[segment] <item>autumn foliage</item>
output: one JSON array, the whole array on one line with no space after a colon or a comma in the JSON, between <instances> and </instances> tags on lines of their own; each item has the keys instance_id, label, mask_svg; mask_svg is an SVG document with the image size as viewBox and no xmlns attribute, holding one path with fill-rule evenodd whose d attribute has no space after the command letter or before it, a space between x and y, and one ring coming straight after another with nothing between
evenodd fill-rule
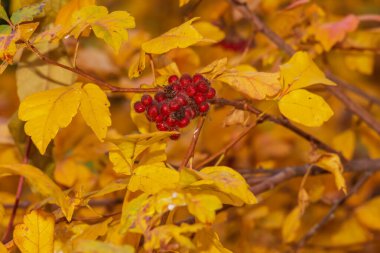
<instances>
[{"instance_id":1,"label":"autumn foliage","mask_svg":"<svg viewBox=\"0 0 380 253\"><path fill-rule=\"evenodd\" d=\"M379 252L380 208L379 184L380 156L380 100L379 75L380 29L380 1L236 0L154 0L150 1L56 0L1 1L0 14L0 217L0 252L44 253L49 252L224 252Z\"/></svg>"}]
</instances>

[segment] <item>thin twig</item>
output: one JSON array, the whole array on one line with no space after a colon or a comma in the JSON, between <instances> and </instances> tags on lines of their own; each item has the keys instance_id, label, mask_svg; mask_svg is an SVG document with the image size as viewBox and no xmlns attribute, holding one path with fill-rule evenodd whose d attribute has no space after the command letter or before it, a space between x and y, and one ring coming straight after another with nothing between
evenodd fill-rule
<instances>
[{"instance_id":1,"label":"thin twig","mask_svg":"<svg viewBox=\"0 0 380 253\"><path fill-rule=\"evenodd\" d=\"M62 68L77 74L93 82L98 85L106 88L112 92L132 92L137 93L152 92L156 92L160 90L160 88L128 88L118 87L99 79L89 74L78 68L73 68L69 66L64 65L43 55L36 47L29 43L26 43L27 47L33 52L43 61L49 64L51 64Z\"/></svg>"},{"instance_id":2,"label":"thin twig","mask_svg":"<svg viewBox=\"0 0 380 253\"><path fill-rule=\"evenodd\" d=\"M11 216L6 230L1 242L5 243L8 241L12 233L14 222L19 204L21 197L22 192L25 179L23 176L20 176L19 179L14 204L12 210ZM29 158L31 147L31 138L27 137L26 143L24 156L23 159L23 164L28 164L29 162Z\"/></svg>"},{"instance_id":3,"label":"thin twig","mask_svg":"<svg viewBox=\"0 0 380 253\"><path fill-rule=\"evenodd\" d=\"M296 251L297 250L305 246L305 244L333 218L334 214L338 208L339 207L349 198L359 190L362 185L366 182L373 173L373 172L369 171L367 172L363 172L360 177L356 183L352 188L349 193L341 198L333 204L328 212L318 223L313 226L297 244L295 247Z\"/></svg>"},{"instance_id":4,"label":"thin twig","mask_svg":"<svg viewBox=\"0 0 380 253\"><path fill-rule=\"evenodd\" d=\"M229 143L223 148L206 159L197 165L195 168L197 170L201 168L211 162L218 157L224 154L235 145L245 136L258 124L255 122L252 124L239 134L236 138L232 139L230 143Z\"/></svg>"},{"instance_id":5,"label":"thin twig","mask_svg":"<svg viewBox=\"0 0 380 253\"><path fill-rule=\"evenodd\" d=\"M196 128L194 131L193 137L189 147L185 156L181 164L180 169L182 169L186 167L191 157L193 157L196 145L200 135L202 127L203 127L205 119L205 116L202 116L199 120Z\"/></svg>"},{"instance_id":6,"label":"thin twig","mask_svg":"<svg viewBox=\"0 0 380 253\"><path fill-rule=\"evenodd\" d=\"M239 2L238 0L231 0L231 2L236 8L242 12L242 14L249 18L256 28L280 49L290 56L292 56L296 51L282 38L268 27L258 16L251 12L246 3ZM352 101L345 93L343 93L339 87L329 86L326 88L345 105L346 105L348 109L354 113L370 126L374 130L380 135L380 123L368 112L363 108L357 104ZM344 87L350 85L330 72L326 72L325 75L340 86Z\"/></svg>"}]
</instances>

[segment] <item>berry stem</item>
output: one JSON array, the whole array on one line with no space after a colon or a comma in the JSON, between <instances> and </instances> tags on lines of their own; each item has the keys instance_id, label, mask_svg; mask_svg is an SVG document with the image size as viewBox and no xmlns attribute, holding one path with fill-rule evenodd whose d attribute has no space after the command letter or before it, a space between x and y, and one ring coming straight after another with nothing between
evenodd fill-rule
<instances>
[{"instance_id":1,"label":"berry stem","mask_svg":"<svg viewBox=\"0 0 380 253\"><path fill-rule=\"evenodd\" d=\"M205 118L206 117L201 117L198 122L196 129L194 131L192 140L185 156L183 160L179 169L180 170L186 167L189 161L194 155L195 148L201 132L201 130L204 124Z\"/></svg>"}]
</instances>

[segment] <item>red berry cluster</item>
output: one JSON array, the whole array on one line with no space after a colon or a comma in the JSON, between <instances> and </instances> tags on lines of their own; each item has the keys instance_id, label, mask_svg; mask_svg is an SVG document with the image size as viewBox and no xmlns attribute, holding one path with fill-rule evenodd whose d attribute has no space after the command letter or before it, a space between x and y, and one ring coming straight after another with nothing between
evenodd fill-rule
<instances>
[{"instance_id":1,"label":"red berry cluster","mask_svg":"<svg viewBox=\"0 0 380 253\"><path fill-rule=\"evenodd\" d=\"M193 118L206 113L209 109L209 104L207 100L214 98L216 93L215 89L210 86L210 82L200 74L195 74L192 78L189 74L185 74L180 77L173 75L168 78L168 84L163 91L159 91L154 96L154 100L151 95L145 94L142 96L141 101L136 102L134 105L134 110L138 113L144 113L149 121L156 122L157 129L161 131L175 131L188 125ZM179 138L179 134L169 137L174 140Z\"/></svg>"}]
</instances>

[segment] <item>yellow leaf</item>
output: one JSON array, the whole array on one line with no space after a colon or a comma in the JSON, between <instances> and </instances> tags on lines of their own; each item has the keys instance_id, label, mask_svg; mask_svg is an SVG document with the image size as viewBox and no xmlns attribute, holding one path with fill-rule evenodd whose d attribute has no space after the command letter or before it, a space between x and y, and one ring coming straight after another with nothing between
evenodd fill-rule
<instances>
[{"instance_id":1,"label":"yellow leaf","mask_svg":"<svg viewBox=\"0 0 380 253\"><path fill-rule=\"evenodd\" d=\"M8 253L8 251L6 247L5 247L3 243L0 242L0 253Z\"/></svg>"},{"instance_id":2,"label":"yellow leaf","mask_svg":"<svg viewBox=\"0 0 380 253\"><path fill-rule=\"evenodd\" d=\"M262 100L268 97L273 96L277 94L281 88L279 77L279 73L274 73L256 72L252 67L250 71L246 66L238 66L225 72L216 78L218 80L226 83L241 93L252 99Z\"/></svg>"},{"instance_id":3,"label":"yellow leaf","mask_svg":"<svg viewBox=\"0 0 380 253\"><path fill-rule=\"evenodd\" d=\"M213 195L205 194L199 194L195 195L191 194L187 194L186 196L186 200L188 207L189 212L195 216L200 222L205 223L210 223L214 222L215 218L215 211L219 209L223 206L219 198Z\"/></svg>"},{"instance_id":4,"label":"yellow leaf","mask_svg":"<svg viewBox=\"0 0 380 253\"><path fill-rule=\"evenodd\" d=\"M153 54L162 54L167 52L175 48L185 48L190 46L202 40L203 38L201 34L192 26L192 22L199 18L194 18L177 27L173 28L160 36L153 39L142 44L142 48L145 52Z\"/></svg>"},{"instance_id":5,"label":"yellow leaf","mask_svg":"<svg viewBox=\"0 0 380 253\"><path fill-rule=\"evenodd\" d=\"M347 194L347 190L345 180L343 176L343 167L340 160L339 156L335 154L329 153L323 153L318 159L315 164L323 169L328 171L334 175L335 179L335 183L338 190L343 190L343 192Z\"/></svg>"},{"instance_id":6,"label":"yellow leaf","mask_svg":"<svg viewBox=\"0 0 380 253\"><path fill-rule=\"evenodd\" d=\"M102 142L105 137L107 132L108 127L111 125L111 121L109 109L110 104L108 100L107 96L96 84L89 83L84 86L82 90L82 94L79 109L85 121L90 128L94 131L96 135Z\"/></svg>"},{"instance_id":7,"label":"yellow leaf","mask_svg":"<svg viewBox=\"0 0 380 253\"><path fill-rule=\"evenodd\" d=\"M113 219L111 218L109 218L104 221L87 227L77 236L74 239L73 237L73 242L75 246L79 241L84 240L94 240L101 236L105 235L108 231L108 227L110 223L111 223Z\"/></svg>"},{"instance_id":8,"label":"yellow leaf","mask_svg":"<svg viewBox=\"0 0 380 253\"><path fill-rule=\"evenodd\" d=\"M16 53L17 51L16 42L19 38L20 37L20 33L14 32L9 33L11 34L0 34L0 59L5 62L10 64L13 63L13 57Z\"/></svg>"},{"instance_id":9,"label":"yellow leaf","mask_svg":"<svg viewBox=\"0 0 380 253\"><path fill-rule=\"evenodd\" d=\"M26 121L25 128L26 134L30 136L42 155L44 154L49 143L56 135L59 129L67 126L71 121L77 112L78 107L80 103L81 95L80 82L71 86L53 89L47 91L36 93L25 98L20 105L18 115L21 120Z\"/></svg>"},{"instance_id":10,"label":"yellow leaf","mask_svg":"<svg viewBox=\"0 0 380 253\"><path fill-rule=\"evenodd\" d=\"M330 107L323 98L317 95L303 89L299 89L291 92L282 97L278 104L281 113L289 119L295 122L311 127L319 127L331 117L334 113Z\"/></svg>"},{"instance_id":11,"label":"yellow leaf","mask_svg":"<svg viewBox=\"0 0 380 253\"><path fill-rule=\"evenodd\" d=\"M112 148L109 152L109 158L113 165L113 170L117 173L128 175L130 175L134 164L134 157L135 145L137 144L130 142L126 142L119 144L116 148Z\"/></svg>"},{"instance_id":12,"label":"yellow leaf","mask_svg":"<svg viewBox=\"0 0 380 253\"><path fill-rule=\"evenodd\" d=\"M355 135L353 131L351 130L347 130L334 137L333 142L333 148L337 150L342 152L343 156L348 159L351 159L353 155L355 148Z\"/></svg>"},{"instance_id":13,"label":"yellow leaf","mask_svg":"<svg viewBox=\"0 0 380 253\"><path fill-rule=\"evenodd\" d=\"M32 187L33 188L42 195L47 197L51 197L56 205L60 206L63 212L69 221L71 218L72 212L70 211L70 207L67 200L65 195L61 189L45 174L40 170L34 166L22 164L17 164L13 165L0 165L0 177L5 176L12 174L24 176Z\"/></svg>"},{"instance_id":14,"label":"yellow leaf","mask_svg":"<svg viewBox=\"0 0 380 253\"><path fill-rule=\"evenodd\" d=\"M153 194L157 193L163 189L168 189L175 188L179 181L179 174L176 170L172 169L166 167L164 163L154 163L156 164L145 165L137 167L134 171L129 182L128 189L133 192L139 190L140 190L146 193Z\"/></svg>"},{"instance_id":15,"label":"yellow leaf","mask_svg":"<svg viewBox=\"0 0 380 253\"><path fill-rule=\"evenodd\" d=\"M345 62L347 67L351 70L357 71L362 74L371 75L373 72L375 64L375 55L373 52L367 51L362 51L360 52L351 52L347 55L345 57Z\"/></svg>"},{"instance_id":16,"label":"yellow leaf","mask_svg":"<svg viewBox=\"0 0 380 253\"><path fill-rule=\"evenodd\" d=\"M73 13L70 23L71 25L66 32L68 32L76 38L78 38L87 28L91 27L96 37L103 39L106 43L112 47L115 53L119 53L118 52L123 42L127 41L128 37L127 29L134 28L135 26L135 22L133 17L129 15L129 13L125 11L116 11L109 13L106 7L102 6L97 6L93 5L84 7L77 11Z\"/></svg>"},{"instance_id":17,"label":"yellow leaf","mask_svg":"<svg viewBox=\"0 0 380 253\"><path fill-rule=\"evenodd\" d=\"M30 5L19 9L12 13L12 15L10 18L10 19L14 25L21 24L19 23L25 22L32 21L34 18L42 13L43 13L46 2L41 2L39 3Z\"/></svg>"},{"instance_id":18,"label":"yellow leaf","mask_svg":"<svg viewBox=\"0 0 380 253\"><path fill-rule=\"evenodd\" d=\"M223 59L216 60L211 63L200 70L199 73L206 75L209 79L213 79L218 76L220 75L226 70L227 66L227 58L221 58Z\"/></svg>"},{"instance_id":19,"label":"yellow leaf","mask_svg":"<svg viewBox=\"0 0 380 253\"><path fill-rule=\"evenodd\" d=\"M45 213L41 211L37 211L33 210L30 214L25 215L23 219L23 224L20 224L15 227L13 235L14 235L14 241L15 243L22 253L49 253L53 252L54 230L55 223L55 219L53 215Z\"/></svg>"},{"instance_id":20,"label":"yellow leaf","mask_svg":"<svg viewBox=\"0 0 380 253\"><path fill-rule=\"evenodd\" d=\"M82 240L77 243L77 244L75 248L75 252L88 253L134 253L135 251L134 247L133 247L129 245L123 245L121 246L108 243L100 241L90 240Z\"/></svg>"},{"instance_id":21,"label":"yellow leaf","mask_svg":"<svg viewBox=\"0 0 380 253\"><path fill-rule=\"evenodd\" d=\"M132 62L132 63L128 71L128 77L131 79L139 77L145 68L146 62L146 56L145 51L141 50L137 61Z\"/></svg>"},{"instance_id":22,"label":"yellow leaf","mask_svg":"<svg viewBox=\"0 0 380 253\"><path fill-rule=\"evenodd\" d=\"M356 216L360 223L371 229L378 230L380 230L380 215L379 217L380 211L380 197L376 197L356 208L355 213Z\"/></svg>"},{"instance_id":23,"label":"yellow leaf","mask_svg":"<svg viewBox=\"0 0 380 253\"><path fill-rule=\"evenodd\" d=\"M149 200L149 194L144 193L129 201L126 198L123 203L122 210L120 230L120 233L124 233L130 230L137 233L144 233L144 232L148 225L148 221L150 220L154 213L154 209L147 205ZM143 210L143 212L140 211Z\"/></svg>"},{"instance_id":24,"label":"yellow leaf","mask_svg":"<svg viewBox=\"0 0 380 253\"><path fill-rule=\"evenodd\" d=\"M82 8L90 5L94 5L96 1L94 0L71 0L65 4L59 11L56 17L55 23L56 25L67 26L70 21L72 14L78 10Z\"/></svg>"},{"instance_id":25,"label":"yellow leaf","mask_svg":"<svg viewBox=\"0 0 380 253\"><path fill-rule=\"evenodd\" d=\"M179 0L179 6L181 7L185 5L191 1L189 0Z\"/></svg>"},{"instance_id":26,"label":"yellow leaf","mask_svg":"<svg viewBox=\"0 0 380 253\"><path fill-rule=\"evenodd\" d=\"M206 39L210 40L211 43L212 43L216 43L224 39L225 35L225 33L218 27L214 25L209 22L201 21L202 22L198 22L194 23L193 27ZM197 45L209 45L210 43L206 42L201 42Z\"/></svg>"},{"instance_id":27,"label":"yellow leaf","mask_svg":"<svg viewBox=\"0 0 380 253\"><path fill-rule=\"evenodd\" d=\"M301 208L297 207L291 211L285 219L283 224L282 227L282 237L284 242L287 243L294 241L298 236L299 234L299 230L301 223L300 219L301 217L300 209Z\"/></svg>"},{"instance_id":28,"label":"yellow leaf","mask_svg":"<svg viewBox=\"0 0 380 253\"><path fill-rule=\"evenodd\" d=\"M224 248L219 239L218 235L210 229L206 228L197 232L194 239L196 247L197 247L197 252L202 253L231 253L233 252L229 250L225 248Z\"/></svg>"},{"instance_id":29,"label":"yellow leaf","mask_svg":"<svg viewBox=\"0 0 380 253\"><path fill-rule=\"evenodd\" d=\"M75 185L76 183L85 182L91 177L91 173L85 165L78 162L74 159L72 158L68 158L64 160L56 163L56 167L54 171L54 178L56 182L67 187L71 187Z\"/></svg>"},{"instance_id":30,"label":"yellow leaf","mask_svg":"<svg viewBox=\"0 0 380 253\"><path fill-rule=\"evenodd\" d=\"M292 57L287 63L280 66L280 71L281 81L285 90L287 88L287 92L317 84L336 85L335 83L326 78L324 74L313 61L310 56L307 52L300 51L295 53Z\"/></svg>"},{"instance_id":31,"label":"yellow leaf","mask_svg":"<svg viewBox=\"0 0 380 253\"><path fill-rule=\"evenodd\" d=\"M257 199L249 189L249 185L247 184L245 180L239 173L232 169L228 167L222 166L216 166L212 167L207 167L202 169L199 174L203 179L192 184L189 186L201 186L203 185L208 186L203 190L209 189L209 186L214 186L217 193L221 193L221 195L215 194L221 199L223 203L228 204L239 206L244 203L249 204L253 204L257 203Z\"/></svg>"}]
</instances>

